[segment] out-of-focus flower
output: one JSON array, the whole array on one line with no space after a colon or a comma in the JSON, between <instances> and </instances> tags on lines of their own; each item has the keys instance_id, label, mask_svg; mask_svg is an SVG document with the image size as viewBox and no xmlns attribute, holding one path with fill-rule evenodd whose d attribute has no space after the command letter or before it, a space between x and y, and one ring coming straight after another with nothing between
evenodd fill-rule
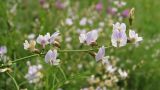
<instances>
[{"instance_id":1,"label":"out-of-focus flower","mask_svg":"<svg viewBox=\"0 0 160 90\"><path fill-rule=\"evenodd\" d=\"M25 76L25 77L29 82L30 83L36 83L40 81L40 80L43 76L44 75L40 72L42 68L43 67L39 64L40 65L30 65L28 71L28 72Z\"/></svg>"},{"instance_id":2,"label":"out-of-focus flower","mask_svg":"<svg viewBox=\"0 0 160 90\"><path fill-rule=\"evenodd\" d=\"M87 19L88 18L84 17L80 20L79 24L82 26L85 26L87 23Z\"/></svg>"},{"instance_id":3,"label":"out-of-focus flower","mask_svg":"<svg viewBox=\"0 0 160 90\"><path fill-rule=\"evenodd\" d=\"M98 31L96 30L91 30L93 31L88 31L90 32L80 34L79 39L81 44L82 43L87 43L87 45L90 45L95 43L98 37Z\"/></svg>"},{"instance_id":4,"label":"out-of-focus flower","mask_svg":"<svg viewBox=\"0 0 160 90\"><path fill-rule=\"evenodd\" d=\"M64 9L65 8L65 4L60 1L62 0L56 0L55 4L56 8L60 9Z\"/></svg>"},{"instance_id":5,"label":"out-of-focus flower","mask_svg":"<svg viewBox=\"0 0 160 90\"><path fill-rule=\"evenodd\" d=\"M57 55L57 50L52 50L54 51L50 50L49 50L45 56L45 62L50 64L53 65L59 65L60 60L58 58L57 60L58 53Z\"/></svg>"},{"instance_id":6,"label":"out-of-focus flower","mask_svg":"<svg viewBox=\"0 0 160 90\"><path fill-rule=\"evenodd\" d=\"M86 34L86 43L89 45L96 42L96 41L98 37L98 31L97 30L93 30L89 32Z\"/></svg>"},{"instance_id":7,"label":"out-of-focus flower","mask_svg":"<svg viewBox=\"0 0 160 90\"><path fill-rule=\"evenodd\" d=\"M138 34L134 31L133 30L129 30L129 40L133 43L135 44L143 40L143 38L138 36Z\"/></svg>"},{"instance_id":8,"label":"out-of-focus flower","mask_svg":"<svg viewBox=\"0 0 160 90\"><path fill-rule=\"evenodd\" d=\"M107 9L107 13L113 15L115 15L117 11L117 8L108 7Z\"/></svg>"},{"instance_id":9,"label":"out-of-focus flower","mask_svg":"<svg viewBox=\"0 0 160 90\"><path fill-rule=\"evenodd\" d=\"M114 65L109 64L107 65L106 66L106 71L110 73L111 73L115 72L117 68L115 67L112 66Z\"/></svg>"},{"instance_id":10,"label":"out-of-focus flower","mask_svg":"<svg viewBox=\"0 0 160 90\"><path fill-rule=\"evenodd\" d=\"M128 75L126 71L122 71L120 68L118 71L121 77L122 79L123 77L123 79L127 77Z\"/></svg>"},{"instance_id":11,"label":"out-of-focus flower","mask_svg":"<svg viewBox=\"0 0 160 90\"><path fill-rule=\"evenodd\" d=\"M96 7L95 7L98 12L99 12L103 9L103 5L102 2L100 2L96 4Z\"/></svg>"},{"instance_id":12,"label":"out-of-focus flower","mask_svg":"<svg viewBox=\"0 0 160 90\"><path fill-rule=\"evenodd\" d=\"M36 34L32 33L28 35L28 39L30 40L33 40L35 37L35 35Z\"/></svg>"},{"instance_id":13,"label":"out-of-focus flower","mask_svg":"<svg viewBox=\"0 0 160 90\"><path fill-rule=\"evenodd\" d=\"M87 34L83 33L82 34L81 33L79 37L80 43L85 43L86 39L86 35Z\"/></svg>"},{"instance_id":14,"label":"out-of-focus flower","mask_svg":"<svg viewBox=\"0 0 160 90\"><path fill-rule=\"evenodd\" d=\"M35 50L36 41L32 40L31 40L29 43L26 39L24 43L23 43L25 51L26 50L35 51L36 49Z\"/></svg>"},{"instance_id":15,"label":"out-of-focus flower","mask_svg":"<svg viewBox=\"0 0 160 90\"><path fill-rule=\"evenodd\" d=\"M68 26L74 25L73 24L73 22L71 18L67 18L65 22Z\"/></svg>"},{"instance_id":16,"label":"out-of-focus flower","mask_svg":"<svg viewBox=\"0 0 160 90\"><path fill-rule=\"evenodd\" d=\"M114 4L118 7L120 8L126 5L126 2L122 1L117 1L119 0L115 1L114 0Z\"/></svg>"},{"instance_id":17,"label":"out-of-focus flower","mask_svg":"<svg viewBox=\"0 0 160 90\"><path fill-rule=\"evenodd\" d=\"M49 44L50 34L48 32L45 36L41 35L39 35L37 39L37 44L38 42L41 46L42 45L43 48L45 48L45 45Z\"/></svg>"},{"instance_id":18,"label":"out-of-focus flower","mask_svg":"<svg viewBox=\"0 0 160 90\"><path fill-rule=\"evenodd\" d=\"M130 10L128 9L124 10L121 14L121 16L125 18L129 16L129 14Z\"/></svg>"},{"instance_id":19,"label":"out-of-focus flower","mask_svg":"<svg viewBox=\"0 0 160 90\"><path fill-rule=\"evenodd\" d=\"M117 24L113 24L113 32L111 38L112 45L115 47L121 47L126 45L127 43L127 38L125 30L126 32L126 25L123 23L119 24L121 23L115 23Z\"/></svg>"},{"instance_id":20,"label":"out-of-focus flower","mask_svg":"<svg viewBox=\"0 0 160 90\"><path fill-rule=\"evenodd\" d=\"M46 0L39 0L40 5L45 9L48 9L49 7L49 2L48 4Z\"/></svg>"},{"instance_id":21,"label":"out-of-focus flower","mask_svg":"<svg viewBox=\"0 0 160 90\"><path fill-rule=\"evenodd\" d=\"M7 53L7 47L5 46L0 46L0 56L2 56Z\"/></svg>"},{"instance_id":22,"label":"out-of-focus flower","mask_svg":"<svg viewBox=\"0 0 160 90\"><path fill-rule=\"evenodd\" d=\"M103 45L99 50L95 57L96 59L96 61L102 60L104 58L105 54L105 47Z\"/></svg>"}]
</instances>

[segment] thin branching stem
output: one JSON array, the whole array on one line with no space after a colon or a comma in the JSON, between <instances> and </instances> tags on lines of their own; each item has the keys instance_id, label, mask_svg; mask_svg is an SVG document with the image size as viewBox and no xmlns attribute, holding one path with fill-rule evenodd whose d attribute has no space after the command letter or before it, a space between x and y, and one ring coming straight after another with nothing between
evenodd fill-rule
<instances>
[{"instance_id":1,"label":"thin branching stem","mask_svg":"<svg viewBox=\"0 0 160 90\"><path fill-rule=\"evenodd\" d=\"M37 56L44 55L46 53L42 53L38 54L34 54L27 56L17 59L14 60L10 62L10 64L2 64L0 67L0 68L3 67L12 65L14 63L15 63L26 60L29 58L36 57ZM100 48L95 48L95 49L81 50L58 50L58 52L61 52L59 53L64 52L88 52L93 51L98 49ZM108 46L110 47L105 47L105 49L112 47L113 46Z\"/></svg>"},{"instance_id":2,"label":"thin branching stem","mask_svg":"<svg viewBox=\"0 0 160 90\"><path fill-rule=\"evenodd\" d=\"M20 90L18 85L14 77L8 72L6 72L8 75L13 81L17 89L18 90Z\"/></svg>"}]
</instances>

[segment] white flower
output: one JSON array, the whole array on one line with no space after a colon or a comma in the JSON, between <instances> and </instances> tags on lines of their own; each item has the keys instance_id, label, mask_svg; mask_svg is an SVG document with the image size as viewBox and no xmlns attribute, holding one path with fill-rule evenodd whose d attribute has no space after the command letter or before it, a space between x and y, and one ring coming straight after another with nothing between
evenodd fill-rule
<instances>
[{"instance_id":1,"label":"white flower","mask_svg":"<svg viewBox=\"0 0 160 90\"><path fill-rule=\"evenodd\" d=\"M7 47L5 46L1 46L0 49L0 55L3 55L7 53Z\"/></svg>"},{"instance_id":2,"label":"white flower","mask_svg":"<svg viewBox=\"0 0 160 90\"><path fill-rule=\"evenodd\" d=\"M45 56L45 62L50 64L53 65L58 65L60 61L61 60L57 59L58 53L57 55L57 50L52 50L54 51L50 50L49 50Z\"/></svg>"},{"instance_id":3,"label":"white flower","mask_svg":"<svg viewBox=\"0 0 160 90\"><path fill-rule=\"evenodd\" d=\"M106 66L106 71L110 73L111 73L115 72L117 68L112 66L113 65L109 64L107 65Z\"/></svg>"},{"instance_id":4,"label":"white flower","mask_svg":"<svg viewBox=\"0 0 160 90\"><path fill-rule=\"evenodd\" d=\"M36 83L40 81L40 80L43 76L41 72L40 72L42 68L43 67L39 64L40 65L33 65L29 66L28 72L25 76L25 77L29 82L30 83Z\"/></svg>"},{"instance_id":5,"label":"white flower","mask_svg":"<svg viewBox=\"0 0 160 90\"><path fill-rule=\"evenodd\" d=\"M80 43L86 43L88 45L92 45L90 44L95 43L98 37L98 31L97 30L94 30L90 31L86 33L81 33L79 37Z\"/></svg>"},{"instance_id":6,"label":"white flower","mask_svg":"<svg viewBox=\"0 0 160 90\"><path fill-rule=\"evenodd\" d=\"M113 30L117 30L125 32L126 31L126 27L125 23L121 23L121 25L118 21L116 24L113 24Z\"/></svg>"},{"instance_id":7,"label":"white flower","mask_svg":"<svg viewBox=\"0 0 160 90\"><path fill-rule=\"evenodd\" d=\"M37 39L37 43L38 43L43 46L44 49L45 47L45 45L49 44L50 34L51 33L47 33L45 36L41 35L39 35Z\"/></svg>"},{"instance_id":8,"label":"white flower","mask_svg":"<svg viewBox=\"0 0 160 90\"><path fill-rule=\"evenodd\" d=\"M135 31L131 30L129 30L129 38L131 41L132 42L136 44L137 43L143 40L143 38L138 36L138 35Z\"/></svg>"},{"instance_id":9,"label":"white flower","mask_svg":"<svg viewBox=\"0 0 160 90\"><path fill-rule=\"evenodd\" d=\"M86 19L85 17L81 19L79 23L82 27L83 26L87 24L87 17Z\"/></svg>"},{"instance_id":10,"label":"white flower","mask_svg":"<svg viewBox=\"0 0 160 90\"><path fill-rule=\"evenodd\" d=\"M66 24L70 26L73 25L73 22L71 18L67 18L65 22Z\"/></svg>"},{"instance_id":11,"label":"white flower","mask_svg":"<svg viewBox=\"0 0 160 90\"><path fill-rule=\"evenodd\" d=\"M23 42L24 48L26 50L28 50L30 46L29 42L28 42L26 39L24 44Z\"/></svg>"},{"instance_id":12,"label":"white flower","mask_svg":"<svg viewBox=\"0 0 160 90\"><path fill-rule=\"evenodd\" d=\"M33 40L32 39L29 43L26 39L25 42L23 44L25 50L29 50L34 51L35 49L36 42Z\"/></svg>"},{"instance_id":13,"label":"white flower","mask_svg":"<svg viewBox=\"0 0 160 90\"><path fill-rule=\"evenodd\" d=\"M118 71L120 75L122 78L126 78L128 75L126 71L122 71L120 68Z\"/></svg>"},{"instance_id":14,"label":"white flower","mask_svg":"<svg viewBox=\"0 0 160 90\"><path fill-rule=\"evenodd\" d=\"M80 43L85 43L86 39L86 34L82 33L82 35L81 33L79 37Z\"/></svg>"},{"instance_id":15,"label":"white flower","mask_svg":"<svg viewBox=\"0 0 160 90\"><path fill-rule=\"evenodd\" d=\"M126 45L127 43L127 36L125 30L126 32L126 25L124 23L120 24L121 23L115 23L117 24L113 24L113 32L111 38L112 45L115 47L121 47Z\"/></svg>"},{"instance_id":16,"label":"white flower","mask_svg":"<svg viewBox=\"0 0 160 90\"><path fill-rule=\"evenodd\" d=\"M28 35L28 39L30 40L33 40L35 37L35 35L36 34L32 33Z\"/></svg>"}]
</instances>

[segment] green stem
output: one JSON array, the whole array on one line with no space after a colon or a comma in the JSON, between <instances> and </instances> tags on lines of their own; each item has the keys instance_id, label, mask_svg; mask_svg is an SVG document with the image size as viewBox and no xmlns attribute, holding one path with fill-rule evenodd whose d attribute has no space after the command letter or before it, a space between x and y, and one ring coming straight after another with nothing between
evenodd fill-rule
<instances>
[{"instance_id":1,"label":"green stem","mask_svg":"<svg viewBox=\"0 0 160 90\"><path fill-rule=\"evenodd\" d=\"M17 59L11 62L11 63L15 63L23 60L26 59L37 56L41 55L39 54L34 54L29 56L28 56Z\"/></svg>"},{"instance_id":2,"label":"green stem","mask_svg":"<svg viewBox=\"0 0 160 90\"><path fill-rule=\"evenodd\" d=\"M7 71L8 76L12 79L17 89L18 90L19 90L19 87L16 81L12 75L8 72Z\"/></svg>"},{"instance_id":3,"label":"green stem","mask_svg":"<svg viewBox=\"0 0 160 90\"><path fill-rule=\"evenodd\" d=\"M38 56L43 55L46 53L42 53L40 54L35 54L27 56L17 59L14 60L10 62L11 64L2 64L0 67L0 68L3 67L12 65L14 63L18 62L23 61L26 59ZM95 48L95 49L81 50L58 50L58 52L86 52L93 51L98 49L100 48ZM105 47L105 49L112 47L113 46L108 46L110 47Z\"/></svg>"},{"instance_id":4,"label":"green stem","mask_svg":"<svg viewBox=\"0 0 160 90\"><path fill-rule=\"evenodd\" d=\"M67 78L63 70L59 65L58 67L62 73L66 82Z\"/></svg>"}]
</instances>

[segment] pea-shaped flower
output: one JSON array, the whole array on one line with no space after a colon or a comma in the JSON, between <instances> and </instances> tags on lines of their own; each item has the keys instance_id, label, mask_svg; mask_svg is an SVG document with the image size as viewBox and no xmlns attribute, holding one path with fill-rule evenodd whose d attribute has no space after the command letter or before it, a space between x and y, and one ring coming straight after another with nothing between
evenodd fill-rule
<instances>
[{"instance_id":1,"label":"pea-shaped flower","mask_svg":"<svg viewBox=\"0 0 160 90\"><path fill-rule=\"evenodd\" d=\"M49 44L50 34L48 32L47 34L43 36L44 35L39 35L37 39L37 44L38 42L41 46L42 45L43 48L45 48L45 45Z\"/></svg>"},{"instance_id":2,"label":"pea-shaped flower","mask_svg":"<svg viewBox=\"0 0 160 90\"><path fill-rule=\"evenodd\" d=\"M38 83L41 79L43 76L43 74L41 72L42 67L39 63L39 65L30 65L28 71L28 72L25 76L25 77L29 82L30 83Z\"/></svg>"},{"instance_id":3,"label":"pea-shaped flower","mask_svg":"<svg viewBox=\"0 0 160 90\"><path fill-rule=\"evenodd\" d=\"M61 34L57 31L58 32L53 33L50 38L49 41L50 44L54 44L56 40L57 40L59 35Z\"/></svg>"},{"instance_id":4,"label":"pea-shaped flower","mask_svg":"<svg viewBox=\"0 0 160 90\"><path fill-rule=\"evenodd\" d=\"M129 40L133 43L135 44L143 40L143 38L138 36L138 34L134 31L133 30L129 30Z\"/></svg>"},{"instance_id":5,"label":"pea-shaped flower","mask_svg":"<svg viewBox=\"0 0 160 90\"><path fill-rule=\"evenodd\" d=\"M23 43L25 51L26 50L35 51L36 49L35 50L36 41L32 40L31 40L29 43L26 39L24 43Z\"/></svg>"},{"instance_id":6,"label":"pea-shaped flower","mask_svg":"<svg viewBox=\"0 0 160 90\"><path fill-rule=\"evenodd\" d=\"M1 46L0 49L0 55L3 55L7 53L7 47L5 46Z\"/></svg>"},{"instance_id":7,"label":"pea-shaped flower","mask_svg":"<svg viewBox=\"0 0 160 90\"><path fill-rule=\"evenodd\" d=\"M121 23L115 23L117 24L113 24L113 32L111 38L112 45L115 47L121 47L126 45L127 43L127 36L125 30L126 32L126 25L124 23L120 24Z\"/></svg>"},{"instance_id":8,"label":"pea-shaped flower","mask_svg":"<svg viewBox=\"0 0 160 90\"><path fill-rule=\"evenodd\" d=\"M45 62L50 64L53 65L58 65L60 61L61 60L57 59L58 53L57 55L57 50L52 50L54 51L50 50L49 50L45 56Z\"/></svg>"},{"instance_id":9,"label":"pea-shaped flower","mask_svg":"<svg viewBox=\"0 0 160 90\"><path fill-rule=\"evenodd\" d=\"M86 43L88 45L94 44L96 41L98 37L98 31L97 30L93 30L91 31L90 31L86 33L81 33L79 37L80 43Z\"/></svg>"},{"instance_id":10,"label":"pea-shaped flower","mask_svg":"<svg viewBox=\"0 0 160 90\"><path fill-rule=\"evenodd\" d=\"M103 45L99 50L95 57L96 59L96 61L102 60L104 58L105 54L105 47Z\"/></svg>"}]
</instances>

